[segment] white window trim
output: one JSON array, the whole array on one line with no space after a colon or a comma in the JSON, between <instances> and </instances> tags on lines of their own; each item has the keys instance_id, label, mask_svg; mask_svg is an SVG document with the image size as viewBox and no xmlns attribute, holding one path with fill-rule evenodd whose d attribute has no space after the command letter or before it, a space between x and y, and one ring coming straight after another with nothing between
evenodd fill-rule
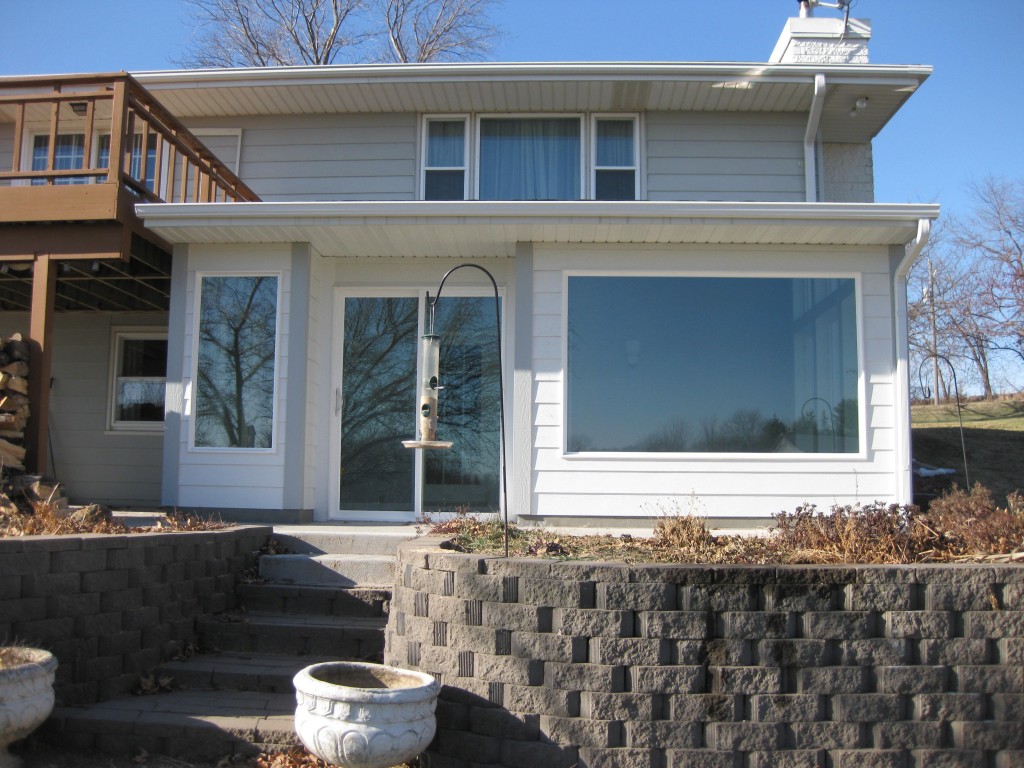
<instances>
[{"instance_id":1,"label":"white window trim","mask_svg":"<svg viewBox=\"0 0 1024 768\"><path fill-rule=\"evenodd\" d=\"M248 271L196 271L193 287L192 319L191 328L192 333L190 371L191 378L187 387L185 412L188 423L188 439L187 452L194 453L236 454L248 456L276 454L280 452L280 439L278 419L278 403L282 350L282 299L284 274L282 270L252 270ZM274 372L273 381L271 420L271 448L196 446L195 441L195 403L197 396L201 309L202 281L208 277L277 277L276 299Z\"/></svg>"},{"instance_id":2,"label":"white window trim","mask_svg":"<svg viewBox=\"0 0 1024 768\"><path fill-rule=\"evenodd\" d=\"M419 164L420 168L418 196L420 200L426 200L426 175L428 170L463 170L463 200L467 200L470 191L469 182L473 157L470 120L469 114L431 114L422 116L420 132L420 153ZM464 165L460 167L427 166L429 134L429 123L434 122L454 122L462 120L464 127Z\"/></svg>"},{"instance_id":3,"label":"white window trim","mask_svg":"<svg viewBox=\"0 0 1024 768\"><path fill-rule=\"evenodd\" d=\"M759 462L763 461L784 463L805 462L831 463L864 461L868 458L869 434L867 376L865 365L865 350L862 273L840 272L796 272L746 271L738 272L700 271L586 270L571 269L562 271L561 322L561 362L563 373L561 387L561 458L565 460L651 462ZM754 278L805 279L850 279L854 280L858 372L857 376L858 412L858 451L849 453L744 453L712 452L634 452L568 451L568 301L569 277L589 277Z\"/></svg>"},{"instance_id":4,"label":"white window trim","mask_svg":"<svg viewBox=\"0 0 1024 768\"><path fill-rule=\"evenodd\" d=\"M417 147L419 172L418 199L425 200L425 188L427 148L427 124L435 120L463 120L466 125L465 139L464 200L479 200L480 180L480 168L479 157L481 121L487 119L544 119L577 118L580 122L580 200L595 200L596 122L600 119L632 120L634 126L635 200L642 200L645 187L643 176L644 158L642 153L643 143L641 139L643 128L642 114L632 112L555 112L551 113L529 112L486 112L482 113L426 113L420 115L420 140Z\"/></svg>"},{"instance_id":5,"label":"white window trim","mask_svg":"<svg viewBox=\"0 0 1024 768\"><path fill-rule=\"evenodd\" d=\"M597 170L634 170L634 200L641 200L641 180L640 125L640 116L636 113L592 113L590 121L590 186L588 199L596 199L597 179ZM624 121L631 120L633 124L633 158L634 162L632 166L597 166L597 123L601 121Z\"/></svg>"},{"instance_id":6,"label":"white window trim","mask_svg":"<svg viewBox=\"0 0 1024 768\"><path fill-rule=\"evenodd\" d=\"M150 434L164 432L165 420L148 422L130 421L120 421L116 419L117 397L117 388L121 346L119 342L123 339L168 340L168 333L166 327L152 326L113 326L111 330L107 416L107 433L120 435L133 434ZM166 369L163 379L166 385Z\"/></svg>"}]
</instances>

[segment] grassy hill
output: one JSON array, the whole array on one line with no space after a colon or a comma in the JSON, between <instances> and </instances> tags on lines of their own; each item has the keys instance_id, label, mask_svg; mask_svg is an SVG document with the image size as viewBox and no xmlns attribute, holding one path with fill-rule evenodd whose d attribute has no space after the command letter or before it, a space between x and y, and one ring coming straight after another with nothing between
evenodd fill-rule
<instances>
[{"instance_id":1,"label":"grassy hill","mask_svg":"<svg viewBox=\"0 0 1024 768\"><path fill-rule=\"evenodd\" d=\"M968 472L971 484L980 482L991 490L997 503L1002 504L1008 492L1024 489L1024 400L972 401L962 405L962 413ZM957 470L957 474L949 478L936 479L933 483L940 487L952 481L965 488L964 465L956 407L956 403L939 405L916 405L912 407L913 458L925 464ZM915 479L915 486L923 490L928 489L929 482Z\"/></svg>"}]
</instances>

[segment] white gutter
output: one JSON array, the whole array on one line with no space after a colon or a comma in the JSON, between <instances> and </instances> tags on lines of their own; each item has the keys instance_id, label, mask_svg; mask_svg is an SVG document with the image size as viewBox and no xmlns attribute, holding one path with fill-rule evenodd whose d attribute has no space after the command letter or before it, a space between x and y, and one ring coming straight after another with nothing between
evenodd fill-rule
<instances>
[{"instance_id":1,"label":"white gutter","mask_svg":"<svg viewBox=\"0 0 1024 768\"><path fill-rule=\"evenodd\" d=\"M909 369L907 278L912 266L929 240L932 221L929 217L918 220L917 236L905 246L904 255L897 264L893 276L893 307L895 323L895 354L894 389L896 420L895 460L896 464L896 498L899 503L908 504L912 502L913 491Z\"/></svg>"},{"instance_id":2,"label":"white gutter","mask_svg":"<svg viewBox=\"0 0 1024 768\"><path fill-rule=\"evenodd\" d=\"M805 194L807 202L817 202L818 196L817 143L820 120L828 87L825 75L820 73L815 75L814 82L814 93L804 137Z\"/></svg>"}]
</instances>

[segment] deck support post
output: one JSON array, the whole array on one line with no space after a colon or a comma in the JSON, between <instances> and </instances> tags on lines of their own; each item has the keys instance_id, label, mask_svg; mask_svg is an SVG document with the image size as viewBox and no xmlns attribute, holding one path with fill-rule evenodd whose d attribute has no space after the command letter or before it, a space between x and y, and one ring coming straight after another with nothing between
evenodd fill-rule
<instances>
[{"instance_id":1,"label":"deck support post","mask_svg":"<svg viewBox=\"0 0 1024 768\"><path fill-rule=\"evenodd\" d=\"M25 466L27 471L42 475L47 471L49 405L52 353L52 332L54 312L57 265L47 253L35 255L32 282L32 296L29 335L30 360L29 387L29 401L30 415L28 423Z\"/></svg>"}]
</instances>

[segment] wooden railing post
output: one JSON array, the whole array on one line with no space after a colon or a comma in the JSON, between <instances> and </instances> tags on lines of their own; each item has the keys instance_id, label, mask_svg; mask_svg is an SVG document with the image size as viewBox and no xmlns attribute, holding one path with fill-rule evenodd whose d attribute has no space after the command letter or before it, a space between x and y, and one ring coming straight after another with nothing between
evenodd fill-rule
<instances>
[{"instance_id":1,"label":"wooden railing post","mask_svg":"<svg viewBox=\"0 0 1024 768\"><path fill-rule=\"evenodd\" d=\"M46 472L48 449L48 427L52 350L51 338L53 322L57 265L51 259L49 254L36 254L34 262L29 334L30 359L29 364L29 402L30 414L26 439L26 470L41 475Z\"/></svg>"},{"instance_id":2,"label":"wooden railing post","mask_svg":"<svg viewBox=\"0 0 1024 768\"><path fill-rule=\"evenodd\" d=\"M109 173L107 177L108 182L120 184L121 180L123 164L123 148L127 118L126 82L122 78L114 82L113 93L109 161Z\"/></svg>"}]
</instances>

